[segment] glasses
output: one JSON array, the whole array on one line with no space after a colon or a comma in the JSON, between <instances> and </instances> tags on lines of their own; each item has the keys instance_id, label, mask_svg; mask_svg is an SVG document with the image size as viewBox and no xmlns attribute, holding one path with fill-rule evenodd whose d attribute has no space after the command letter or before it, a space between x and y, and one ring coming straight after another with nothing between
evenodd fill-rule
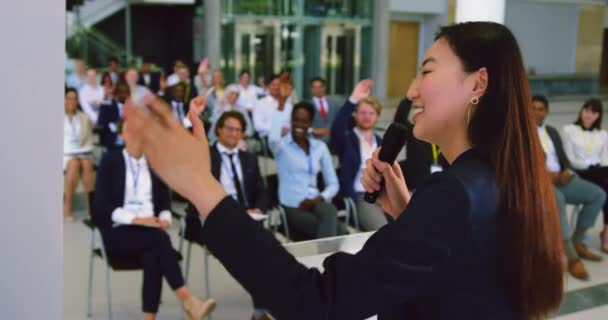
<instances>
[{"instance_id":1,"label":"glasses","mask_svg":"<svg viewBox=\"0 0 608 320\"><path fill-rule=\"evenodd\" d=\"M229 132L242 133L243 129L238 127L234 127L229 125L225 125L221 128L228 131Z\"/></svg>"}]
</instances>

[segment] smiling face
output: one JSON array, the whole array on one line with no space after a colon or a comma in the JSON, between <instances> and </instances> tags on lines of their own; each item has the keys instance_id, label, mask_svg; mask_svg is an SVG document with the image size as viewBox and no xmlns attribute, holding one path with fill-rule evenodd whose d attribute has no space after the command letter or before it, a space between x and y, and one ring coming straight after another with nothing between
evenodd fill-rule
<instances>
[{"instance_id":1,"label":"smiling face","mask_svg":"<svg viewBox=\"0 0 608 320\"><path fill-rule=\"evenodd\" d=\"M302 108L298 108L293 111L291 124L292 126L292 133L294 140L299 140L306 139L307 134L309 129L312 125L312 121L311 117L309 113L306 109Z\"/></svg>"},{"instance_id":2,"label":"smiling face","mask_svg":"<svg viewBox=\"0 0 608 320\"><path fill-rule=\"evenodd\" d=\"M445 39L440 38L429 48L424 57L420 73L410 86L407 95L412 102L414 116L413 120L415 124L413 132L416 138L432 143L439 144L443 141L449 141L452 133L467 127L467 112L475 87L475 73L468 74L464 72L462 63Z\"/></svg>"}]
</instances>

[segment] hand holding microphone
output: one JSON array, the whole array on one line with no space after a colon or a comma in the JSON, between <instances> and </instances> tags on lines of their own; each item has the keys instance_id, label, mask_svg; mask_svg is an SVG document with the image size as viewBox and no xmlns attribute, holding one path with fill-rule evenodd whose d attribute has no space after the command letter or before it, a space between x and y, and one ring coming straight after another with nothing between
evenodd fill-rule
<instances>
[{"instance_id":1,"label":"hand holding microphone","mask_svg":"<svg viewBox=\"0 0 608 320\"><path fill-rule=\"evenodd\" d=\"M403 125L393 123L387 130L384 136L383 146L374 152L372 158L366 161L366 166L362 173L361 181L366 192L364 199L370 203L375 203L377 199L384 210L396 218L405 210L410 198L410 194L400 167L395 161L395 159L405 143L407 135L410 134L410 130Z\"/></svg>"}]
</instances>

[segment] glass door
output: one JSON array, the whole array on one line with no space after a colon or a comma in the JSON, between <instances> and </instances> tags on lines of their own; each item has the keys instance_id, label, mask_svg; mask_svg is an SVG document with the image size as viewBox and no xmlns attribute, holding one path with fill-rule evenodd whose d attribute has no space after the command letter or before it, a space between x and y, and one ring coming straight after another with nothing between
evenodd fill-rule
<instances>
[{"instance_id":1,"label":"glass door","mask_svg":"<svg viewBox=\"0 0 608 320\"><path fill-rule=\"evenodd\" d=\"M322 29L321 46L321 73L325 78L327 82L327 91L328 95L339 95L343 96L348 95L359 78L360 70L360 43L361 31L360 27L330 26L324 26Z\"/></svg>"},{"instance_id":2,"label":"glass door","mask_svg":"<svg viewBox=\"0 0 608 320\"><path fill-rule=\"evenodd\" d=\"M235 35L235 79L238 79L238 74L243 70L249 70L251 74L251 78L255 79L259 76L269 76L278 70L278 65L280 54L280 47L279 26L273 23L258 23L254 24L246 23L237 23Z\"/></svg>"}]
</instances>

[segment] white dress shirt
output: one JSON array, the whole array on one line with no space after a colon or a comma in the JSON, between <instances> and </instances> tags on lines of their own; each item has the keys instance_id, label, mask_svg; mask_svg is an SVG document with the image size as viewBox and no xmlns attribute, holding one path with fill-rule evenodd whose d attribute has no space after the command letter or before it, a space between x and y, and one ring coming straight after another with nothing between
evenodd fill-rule
<instances>
[{"instance_id":1,"label":"white dress shirt","mask_svg":"<svg viewBox=\"0 0 608 320\"><path fill-rule=\"evenodd\" d=\"M557 173L561 172L561 168L554 144L547 132L545 125L541 125L543 126L538 127L538 132L541 143L546 156L546 163L548 171L553 173Z\"/></svg>"},{"instance_id":2,"label":"white dress shirt","mask_svg":"<svg viewBox=\"0 0 608 320\"><path fill-rule=\"evenodd\" d=\"M82 109L89 118L92 123L97 123L99 108L94 105L96 103L102 103L104 96L104 90L102 86L98 85L93 87L86 83L78 92L79 98L79 102Z\"/></svg>"},{"instance_id":3,"label":"white dress shirt","mask_svg":"<svg viewBox=\"0 0 608 320\"><path fill-rule=\"evenodd\" d=\"M115 209L112 214L112 220L115 226L132 224L133 219L150 217L154 216L154 206L152 196L152 181L151 176L147 162L143 155L140 159L135 159L128 154L125 149L122 150L126 168L125 180L125 189L124 202L123 206ZM171 214L169 210L162 210L158 218L171 224Z\"/></svg>"},{"instance_id":4,"label":"white dress shirt","mask_svg":"<svg viewBox=\"0 0 608 320\"><path fill-rule=\"evenodd\" d=\"M150 90L146 87L141 85L137 85L133 88L129 88L131 89L131 95L132 101L139 105L143 105L143 100L145 96L151 94Z\"/></svg>"},{"instance_id":5,"label":"white dress shirt","mask_svg":"<svg viewBox=\"0 0 608 320\"><path fill-rule=\"evenodd\" d=\"M179 122L186 128L188 128L192 127L192 125L185 112L185 106L183 102L179 102L172 100L171 103L172 107L172 111L175 118Z\"/></svg>"},{"instance_id":6,"label":"white dress shirt","mask_svg":"<svg viewBox=\"0 0 608 320\"><path fill-rule=\"evenodd\" d=\"M377 149L378 146L375 135L373 135L373 142L371 146L360 131L356 128L353 128L353 132L357 135L359 141L361 162L360 167L353 183L353 187L355 192L366 192L362 185L361 180L362 172L366 165L366 161L372 157L373 151Z\"/></svg>"},{"instance_id":7,"label":"white dress shirt","mask_svg":"<svg viewBox=\"0 0 608 320\"><path fill-rule=\"evenodd\" d=\"M249 111L253 110L256 105L261 89L256 86L251 84L246 88L239 84L238 85L239 93L239 97L237 101L237 104L242 106Z\"/></svg>"},{"instance_id":8,"label":"white dress shirt","mask_svg":"<svg viewBox=\"0 0 608 320\"><path fill-rule=\"evenodd\" d=\"M573 124L565 125L563 129L564 150L570 161L573 168L577 170L587 170L590 166L595 165L608 166L608 131L596 129L589 131L585 131L581 126Z\"/></svg>"},{"instance_id":9,"label":"white dress shirt","mask_svg":"<svg viewBox=\"0 0 608 320\"><path fill-rule=\"evenodd\" d=\"M253 122L256 130L262 137L267 136L271 129L273 116L278 110L279 103L273 96L266 96L258 101L253 111ZM290 129L291 115L293 107L289 98L285 105L284 111L281 113L283 117L282 126Z\"/></svg>"},{"instance_id":10,"label":"white dress shirt","mask_svg":"<svg viewBox=\"0 0 608 320\"><path fill-rule=\"evenodd\" d=\"M240 159L238 153L238 148L229 149L219 142L216 145L222 159L220 174L220 182L224 188L225 192L230 195L236 200L238 201L238 196L236 187L234 183L232 169L229 155L234 154L233 159L238 178L241 184L243 196L247 196L245 194L242 170Z\"/></svg>"}]
</instances>

